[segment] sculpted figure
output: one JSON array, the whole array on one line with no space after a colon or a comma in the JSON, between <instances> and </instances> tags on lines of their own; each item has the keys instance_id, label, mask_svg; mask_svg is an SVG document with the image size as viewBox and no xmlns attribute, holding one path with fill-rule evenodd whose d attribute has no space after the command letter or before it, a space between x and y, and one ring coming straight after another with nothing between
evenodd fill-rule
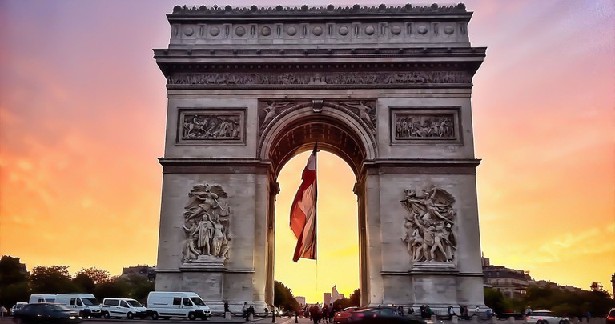
<instances>
[{"instance_id":1,"label":"sculpted figure","mask_svg":"<svg viewBox=\"0 0 615 324\"><path fill-rule=\"evenodd\" d=\"M199 258L200 255L206 255L218 258L228 258L228 236L229 218L231 215L231 208L225 204L221 205L219 199L226 198L226 194L220 186L211 186L206 184L194 186L188 195L191 201L185 208L184 217L186 223L182 226L186 236L182 249L182 262L192 262Z\"/></svg>"},{"instance_id":2,"label":"sculpted figure","mask_svg":"<svg viewBox=\"0 0 615 324\"><path fill-rule=\"evenodd\" d=\"M402 241L406 243L410 259L414 262L452 262L454 259L454 252L456 249L456 242L453 231L455 213L452 207L455 200L449 193L441 189L436 188L432 188L428 190L423 190L420 197L414 189L408 189L404 191L405 197L401 202L406 208L410 214L409 217L404 218L405 222L404 224L405 232Z\"/></svg>"}]
</instances>

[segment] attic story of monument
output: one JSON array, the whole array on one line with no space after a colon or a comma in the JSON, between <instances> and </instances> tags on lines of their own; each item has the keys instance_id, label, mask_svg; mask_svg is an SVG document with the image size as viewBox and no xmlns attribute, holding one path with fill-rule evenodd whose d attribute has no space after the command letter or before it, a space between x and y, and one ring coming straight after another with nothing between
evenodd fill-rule
<instances>
[{"instance_id":1,"label":"attic story of monument","mask_svg":"<svg viewBox=\"0 0 615 324\"><path fill-rule=\"evenodd\" d=\"M476 190L476 168L480 162L474 155L471 106L472 78L485 57L486 47L471 47L467 28L472 14L461 4L453 6L299 7L175 7L167 17L170 24L170 42L167 48L154 50L154 57L167 82L167 125L164 157L160 158L163 169L163 183L156 290L196 291L216 310L227 300L232 310L248 302L260 310L273 302L275 235L275 199L278 192L277 177L282 166L296 154L311 149L315 143L346 161L356 175L361 303L365 305L393 304L410 306L427 304L437 308L484 305Z\"/></svg>"}]
</instances>

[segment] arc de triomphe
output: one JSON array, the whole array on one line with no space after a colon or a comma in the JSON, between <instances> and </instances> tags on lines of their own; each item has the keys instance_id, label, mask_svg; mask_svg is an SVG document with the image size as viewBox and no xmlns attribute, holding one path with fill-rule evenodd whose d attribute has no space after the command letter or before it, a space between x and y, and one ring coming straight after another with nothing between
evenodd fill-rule
<instances>
[{"instance_id":1,"label":"arc de triomphe","mask_svg":"<svg viewBox=\"0 0 615 324\"><path fill-rule=\"evenodd\" d=\"M225 300L235 308L247 301L259 309L273 302L274 228L278 173L285 163L297 153L311 149L315 143L345 160L356 174L360 254L361 304L429 305L433 307L483 305L483 278L481 266L475 171L479 163L474 154L471 107L472 77L484 59L486 48L470 46L467 27L472 14L461 4L454 6L349 7L287 8L175 7L168 17L172 32L168 48L155 50L155 59L167 80L168 109L165 152L160 161L163 167L163 183L156 290L197 292L215 309Z\"/></svg>"}]
</instances>

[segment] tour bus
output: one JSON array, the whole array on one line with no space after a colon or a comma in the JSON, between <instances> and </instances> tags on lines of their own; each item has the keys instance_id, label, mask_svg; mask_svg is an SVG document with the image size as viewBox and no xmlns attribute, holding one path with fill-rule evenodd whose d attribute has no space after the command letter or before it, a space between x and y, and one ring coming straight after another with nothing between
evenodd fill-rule
<instances>
[{"instance_id":1,"label":"tour bus","mask_svg":"<svg viewBox=\"0 0 615 324\"><path fill-rule=\"evenodd\" d=\"M95 317L99 318L102 316L101 307L99 303L93 294L57 294L55 301L57 303L66 305L69 308L79 313L81 317L87 318L88 317Z\"/></svg>"},{"instance_id":2,"label":"tour bus","mask_svg":"<svg viewBox=\"0 0 615 324\"><path fill-rule=\"evenodd\" d=\"M55 294L31 294L29 301L29 303L36 303L47 302L54 303L57 295Z\"/></svg>"},{"instance_id":3,"label":"tour bus","mask_svg":"<svg viewBox=\"0 0 615 324\"><path fill-rule=\"evenodd\" d=\"M193 320L197 318L201 318L206 320L212 315L210 309L203 301L198 294L191 292L173 292L153 291L149 293L147 300L147 310L152 319L176 317L186 318Z\"/></svg>"},{"instance_id":4,"label":"tour bus","mask_svg":"<svg viewBox=\"0 0 615 324\"><path fill-rule=\"evenodd\" d=\"M104 318L118 317L130 319L133 319L134 317L138 317L142 319L146 317L146 309L144 306L134 299L128 298L104 298L102 304L102 313Z\"/></svg>"}]
</instances>

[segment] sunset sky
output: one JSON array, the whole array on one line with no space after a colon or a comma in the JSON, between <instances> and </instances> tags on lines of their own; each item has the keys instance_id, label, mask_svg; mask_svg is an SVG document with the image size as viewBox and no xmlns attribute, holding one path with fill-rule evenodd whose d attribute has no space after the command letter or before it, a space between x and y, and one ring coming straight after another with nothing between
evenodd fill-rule
<instances>
[{"instance_id":1,"label":"sunset sky","mask_svg":"<svg viewBox=\"0 0 615 324\"><path fill-rule=\"evenodd\" d=\"M0 254L20 257L30 270L37 265L69 265L72 272L94 266L120 275L123 265L156 264L162 171L157 159L163 155L166 114L165 80L154 61L152 48L167 48L171 30L165 16L175 5L214 4L209 2L153 1L42 1L1 0L0 5L0 245ZM600 282L611 292L610 279L615 270L615 1L499 1L464 1L474 14L468 30L473 46L488 46L487 57L475 76L472 102L476 156L483 160L477 171L482 250L492 263L530 271L530 276L587 289L593 280ZM340 292L348 295L359 286L356 200L352 190L354 179L351 169L338 157L323 151L319 156L319 262L307 261L292 264L293 237L287 225L290 204L308 155L303 154L290 161L280 175L281 191L277 203L276 278L310 301L321 301L323 293L336 283ZM217 5L250 6L299 5L377 5L382 1L311 1L287 0L283 2L228 0ZM432 4L433 0L412 4ZM384 2L392 6L404 2Z\"/></svg>"}]
</instances>

